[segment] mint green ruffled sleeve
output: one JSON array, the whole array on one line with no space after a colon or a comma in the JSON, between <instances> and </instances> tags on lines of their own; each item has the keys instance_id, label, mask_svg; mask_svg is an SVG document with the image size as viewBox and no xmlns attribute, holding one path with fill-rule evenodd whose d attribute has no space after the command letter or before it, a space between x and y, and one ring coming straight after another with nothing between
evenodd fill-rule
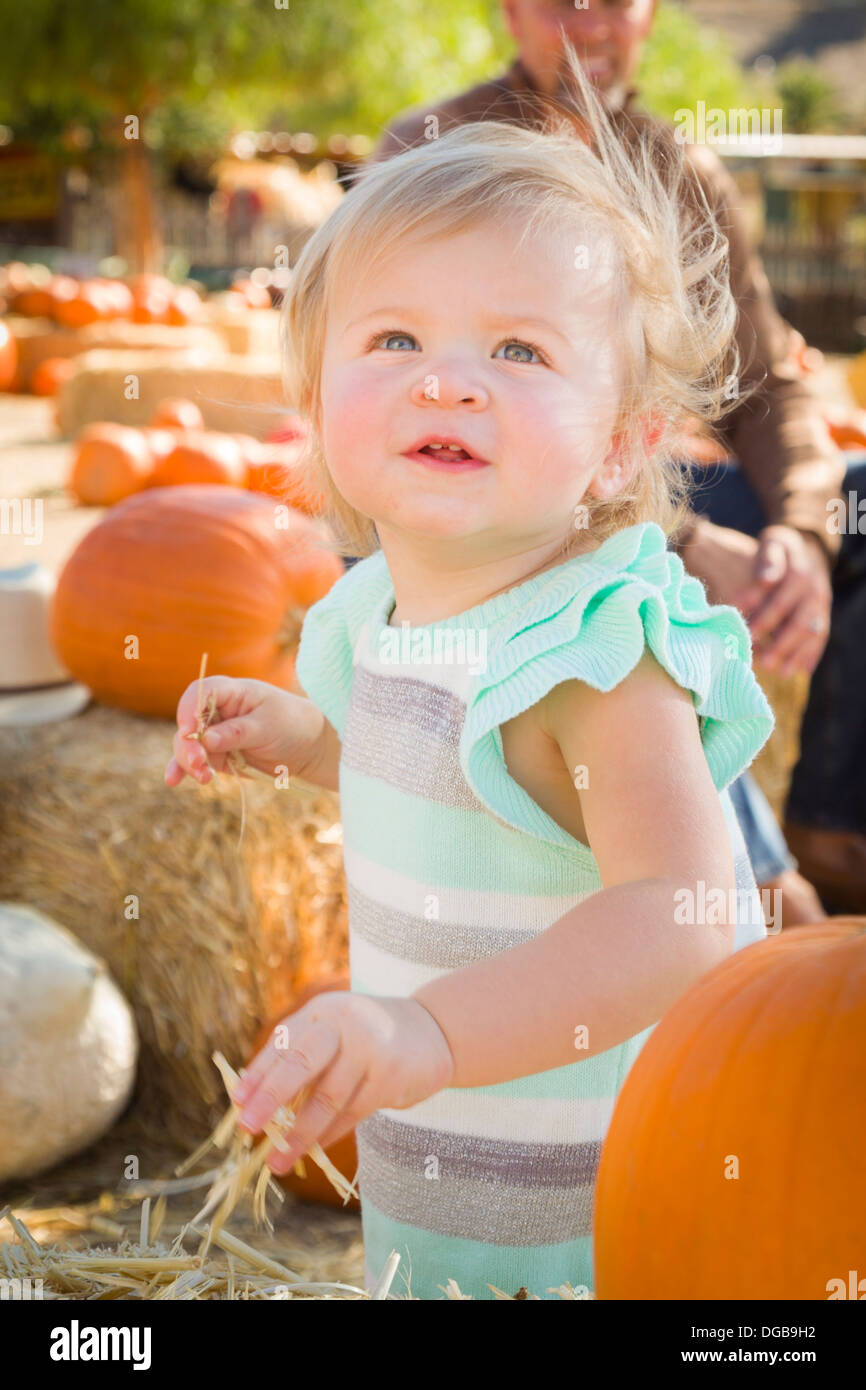
<instances>
[{"instance_id":1,"label":"mint green ruffled sleeve","mask_svg":"<svg viewBox=\"0 0 866 1390\"><path fill-rule=\"evenodd\" d=\"M611 690L634 669L646 648L677 683L692 694L708 766L717 790L722 791L749 765L772 732L773 713L753 673L749 629L733 607L709 605L701 582L687 574L679 557L667 549L664 532L654 523L642 523L613 535L594 552L573 558L519 589L520 600L491 643L486 667L474 687L461 739L461 765L475 793L508 823L561 844L572 840L506 772L499 726L538 702L555 684L576 678L601 691Z\"/></svg>"},{"instance_id":2,"label":"mint green ruffled sleeve","mask_svg":"<svg viewBox=\"0 0 866 1390\"><path fill-rule=\"evenodd\" d=\"M341 738L352 685L354 649L362 624L390 581L382 552L378 551L346 569L325 596L309 608L304 618L296 661L297 678L306 695L321 711Z\"/></svg>"}]
</instances>

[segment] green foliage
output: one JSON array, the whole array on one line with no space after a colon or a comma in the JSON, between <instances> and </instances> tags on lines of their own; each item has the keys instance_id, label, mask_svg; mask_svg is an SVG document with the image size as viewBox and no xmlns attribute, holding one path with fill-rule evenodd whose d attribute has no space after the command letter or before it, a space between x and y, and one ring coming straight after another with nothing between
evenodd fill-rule
<instances>
[{"instance_id":1,"label":"green foliage","mask_svg":"<svg viewBox=\"0 0 866 1390\"><path fill-rule=\"evenodd\" d=\"M164 153L200 153L221 146L234 128L311 130L318 136L365 134L375 140L385 125L406 108L453 94L504 70L516 53L502 18L500 0L326 0L256 0L87 0L87 7L50 0L22 0L0 46L0 121L44 149L61 148L63 131L73 122L92 132L94 151L121 141L125 115L138 115L147 144ZM739 69L723 36L704 28L676 2L663 0L637 78L642 106L668 121L703 98L708 108L780 104L774 88ZM792 64L779 71L787 129L813 128L828 113L828 85L807 66Z\"/></svg>"},{"instance_id":2,"label":"green foliage","mask_svg":"<svg viewBox=\"0 0 866 1390\"><path fill-rule=\"evenodd\" d=\"M738 64L724 35L714 30L700 26L695 18L677 5L662 2L645 49L636 82L641 107L659 117L673 123L676 111L694 109L697 101L704 100L707 109L715 107L727 110L761 104L756 84Z\"/></svg>"},{"instance_id":3,"label":"green foliage","mask_svg":"<svg viewBox=\"0 0 866 1390\"><path fill-rule=\"evenodd\" d=\"M783 111L783 128L790 132L811 132L828 130L837 126L841 116L833 85L811 64L803 60L792 59L778 68L776 72L776 85Z\"/></svg>"}]
</instances>

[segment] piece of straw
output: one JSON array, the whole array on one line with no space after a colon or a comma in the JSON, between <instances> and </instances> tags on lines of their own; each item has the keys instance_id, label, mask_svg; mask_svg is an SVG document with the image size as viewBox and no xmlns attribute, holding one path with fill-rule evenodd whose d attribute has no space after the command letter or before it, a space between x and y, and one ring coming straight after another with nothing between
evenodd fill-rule
<instances>
[{"instance_id":1,"label":"piece of straw","mask_svg":"<svg viewBox=\"0 0 866 1390\"><path fill-rule=\"evenodd\" d=\"M207 665L208 655L205 651L201 657L197 697L197 728L184 736L189 739L199 741L203 748L203 734L215 722L220 722L217 713L215 691L210 691L206 708L203 699L203 683ZM241 795L241 825L237 848L240 849L244 833L246 817L246 799L243 784L244 779L249 780L252 771L238 748L227 751L226 760L228 770L239 779ZM218 776L216 769L212 768L205 749L205 756L208 766L214 774Z\"/></svg>"}]
</instances>

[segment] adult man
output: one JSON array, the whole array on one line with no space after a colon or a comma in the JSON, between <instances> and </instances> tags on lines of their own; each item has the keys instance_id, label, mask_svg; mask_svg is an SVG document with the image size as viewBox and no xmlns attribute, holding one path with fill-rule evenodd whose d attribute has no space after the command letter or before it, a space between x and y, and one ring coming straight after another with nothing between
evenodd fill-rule
<instances>
[{"instance_id":1,"label":"adult man","mask_svg":"<svg viewBox=\"0 0 866 1390\"><path fill-rule=\"evenodd\" d=\"M676 542L688 570L704 581L713 602L736 604L748 619L758 660L770 669L815 671L827 643L832 597L831 573L841 542L827 527L827 501L841 493L844 458L831 443L795 359L796 333L776 312L764 270L749 243L734 183L710 148L687 147L686 154L729 241L731 285L740 310L737 333L743 383L762 382L760 393L730 413L719 428L739 466L710 472L712 485L696 492L693 518ZM504 74L453 98L410 112L390 124L371 158L386 159L460 124L485 118L533 125L542 123L552 104L560 111L576 109L563 51L571 43L626 141L651 119L636 108L633 78L656 12L657 0L592 0L582 9L578 0L503 0L504 14L520 54ZM782 889L786 924L814 920L824 915L816 893L800 874L753 779L747 775L732 789L761 886ZM814 757L800 780L801 794L792 818L807 829L799 838L800 853L822 838L822 824L834 825L830 788L825 789L831 816L813 815L817 771ZM866 857L866 825L843 825L857 852ZM857 909L843 876L832 885L841 893L838 910ZM826 722L826 689L817 706ZM753 515L741 521L744 502ZM706 511L725 521L716 525ZM708 481L696 470L697 483Z\"/></svg>"}]
</instances>

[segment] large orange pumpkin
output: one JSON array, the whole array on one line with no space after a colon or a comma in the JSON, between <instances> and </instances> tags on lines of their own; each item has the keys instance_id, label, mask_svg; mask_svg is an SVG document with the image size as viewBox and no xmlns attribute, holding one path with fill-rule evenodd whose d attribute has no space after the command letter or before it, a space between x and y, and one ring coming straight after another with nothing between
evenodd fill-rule
<instances>
[{"instance_id":1,"label":"large orange pumpkin","mask_svg":"<svg viewBox=\"0 0 866 1390\"><path fill-rule=\"evenodd\" d=\"M301 1177L294 1170L275 1179L283 1186L305 1201L343 1208L343 1200L320 1168L308 1155L303 1160L306 1177ZM325 1153L338 1170L351 1182L354 1178L357 1168L357 1149L354 1130L325 1149ZM298 994L290 1011L295 1012L316 995L327 990L348 990L350 986L349 971L313 981ZM288 1011L267 1023L256 1036L248 1062L265 1046L275 1028L287 1015ZM346 1209L357 1210L361 1203L356 1199L351 1197L345 1205Z\"/></svg>"},{"instance_id":2,"label":"large orange pumpkin","mask_svg":"<svg viewBox=\"0 0 866 1390\"><path fill-rule=\"evenodd\" d=\"M797 927L738 951L697 982L661 1019L639 1053L619 1094L601 1156L595 1203L596 1294L603 1299L827 1300L838 1278L847 1286L851 1269L866 1281L866 1205L862 1193L866 1057L866 918L834 918L818 925Z\"/></svg>"},{"instance_id":3,"label":"large orange pumpkin","mask_svg":"<svg viewBox=\"0 0 866 1390\"><path fill-rule=\"evenodd\" d=\"M11 391L16 378L18 359L17 347L15 339L6 323L0 318L0 391Z\"/></svg>"},{"instance_id":4,"label":"large orange pumpkin","mask_svg":"<svg viewBox=\"0 0 866 1390\"><path fill-rule=\"evenodd\" d=\"M91 506L110 506L146 486L152 473L153 461L150 446L139 430L109 422L92 424L82 431L77 441L67 486L80 504Z\"/></svg>"},{"instance_id":5,"label":"large orange pumpkin","mask_svg":"<svg viewBox=\"0 0 866 1390\"><path fill-rule=\"evenodd\" d=\"M247 478L247 468L240 445L231 436L204 430L186 430L178 439L174 449L156 465L152 482L155 487L200 483L219 483L244 488Z\"/></svg>"},{"instance_id":6,"label":"large orange pumpkin","mask_svg":"<svg viewBox=\"0 0 866 1390\"><path fill-rule=\"evenodd\" d=\"M51 637L58 656L73 676L91 688L97 700L139 713L173 719L181 693L198 675L202 653L208 652L208 673L264 680L287 689L294 685L294 658L304 611L330 589L344 569L338 557L321 547L323 531L300 513L291 513L285 526L276 525L273 504L244 490L217 485L150 488L112 508L81 540L58 577L51 618Z\"/></svg>"}]
</instances>

